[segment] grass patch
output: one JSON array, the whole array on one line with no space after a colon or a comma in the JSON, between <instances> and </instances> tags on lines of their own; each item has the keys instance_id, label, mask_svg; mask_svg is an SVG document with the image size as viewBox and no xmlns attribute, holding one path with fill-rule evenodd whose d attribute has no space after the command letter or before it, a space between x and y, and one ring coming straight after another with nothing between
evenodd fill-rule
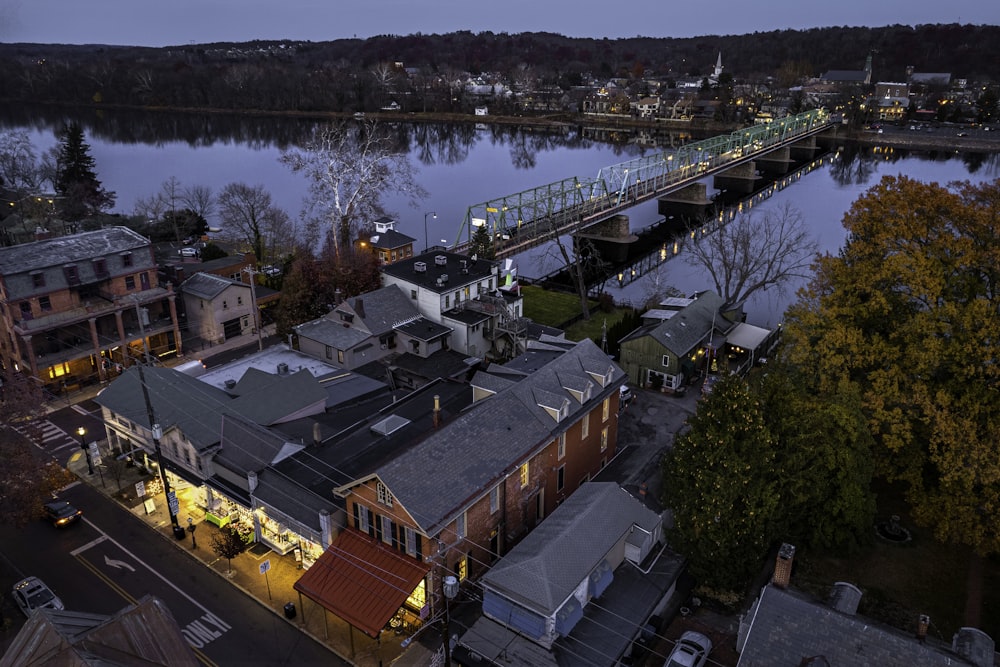
<instances>
[{"instance_id":1,"label":"grass patch","mask_svg":"<svg viewBox=\"0 0 1000 667\"><path fill-rule=\"evenodd\" d=\"M828 599L833 582L844 581L857 585L863 592L859 614L896 627L906 632L914 632L919 614L928 614L931 619L930 635L949 643L955 631L966 624L965 617L967 578L972 550L964 546L948 545L937 542L929 530L917 527L908 516L897 489L879 489L879 522L893 514L901 516L901 525L911 532L912 538L910 542L893 544L874 537L872 543L858 553L846 556L801 552L796 554L796 569L793 579L794 585L824 601ZM982 621L979 628L994 638L1000 637L1000 563L994 558L984 560Z\"/></svg>"},{"instance_id":2,"label":"grass patch","mask_svg":"<svg viewBox=\"0 0 1000 667\"><path fill-rule=\"evenodd\" d=\"M524 316L540 324L559 328L564 323L581 314L580 301L578 296L572 294L547 290L537 286L525 285L520 288L524 299ZM596 309L597 303L592 300L591 305L592 310Z\"/></svg>"},{"instance_id":3,"label":"grass patch","mask_svg":"<svg viewBox=\"0 0 1000 667\"><path fill-rule=\"evenodd\" d=\"M603 326L606 320L608 331L632 310L627 308L616 308L612 311L607 313L599 310L592 311L590 320L582 320L572 325L566 329L566 336L568 340L579 341L587 338L600 340Z\"/></svg>"}]
</instances>

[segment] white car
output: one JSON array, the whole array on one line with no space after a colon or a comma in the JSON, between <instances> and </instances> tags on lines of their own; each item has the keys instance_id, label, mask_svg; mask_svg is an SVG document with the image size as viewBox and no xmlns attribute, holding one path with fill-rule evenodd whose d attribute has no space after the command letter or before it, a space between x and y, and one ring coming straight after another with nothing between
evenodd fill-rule
<instances>
[{"instance_id":1,"label":"white car","mask_svg":"<svg viewBox=\"0 0 1000 667\"><path fill-rule=\"evenodd\" d=\"M704 667L713 646L712 641L705 635L694 631L685 631L678 640L665 662L664 667Z\"/></svg>"},{"instance_id":2,"label":"white car","mask_svg":"<svg viewBox=\"0 0 1000 667\"><path fill-rule=\"evenodd\" d=\"M12 593L16 603L23 613L28 616L39 609L44 608L63 610L64 606L61 600L37 577L29 577L14 585Z\"/></svg>"},{"instance_id":3,"label":"white car","mask_svg":"<svg viewBox=\"0 0 1000 667\"><path fill-rule=\"evenodd\" d=\"M196 257L198 254L198 249L194 247L185 247L178 250L179 254L183 257Z\"/></svg>"}]
</instances>

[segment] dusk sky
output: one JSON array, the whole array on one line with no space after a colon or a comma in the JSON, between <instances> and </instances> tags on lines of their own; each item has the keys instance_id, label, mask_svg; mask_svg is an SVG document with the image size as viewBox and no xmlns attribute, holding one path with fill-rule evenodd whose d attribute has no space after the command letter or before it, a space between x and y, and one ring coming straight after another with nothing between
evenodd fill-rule
<instances>
[{"instance_id":1,"label":"dusk sky","mask_svg":"<svg viewBox=\"0 0 1000 667\"><path fill-rule=\"evenodd\" d=\"M14 42L164 46L223 41L241 42L256 39L282 39L320 41L385 34L444 33L461 30L515 33L541 31L576 37L681 37L738 34L779 29L804 29L812 27L910 25L944 23L1000 25L1000 3L995 0L840 0L832 3L809 0L770 0L765 3L729 0L710 1L632 0L622 3L593 0L512 0L488 2L465 0L267 0L0 0L0 42Z\"/></svg>"}]
</instances>

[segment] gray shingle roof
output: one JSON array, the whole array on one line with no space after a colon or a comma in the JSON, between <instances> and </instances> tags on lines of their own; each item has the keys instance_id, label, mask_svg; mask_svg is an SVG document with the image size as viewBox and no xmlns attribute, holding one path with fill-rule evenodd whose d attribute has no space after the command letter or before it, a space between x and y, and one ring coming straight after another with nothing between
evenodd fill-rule
<instances>
[{"instance_id":1,"label":"gray shingle roof","mask_svg":"<svg viewBox=\"0 0 1000 667\"><path fill-rule=\"evenodd\" d=\"M130 229L120 226L0 248L0 275L25 272L77 262L89 261L95 258L149 247L149 240Z\"/></svg>"},{"instance_id":2,"label":"gray shingle roof","mask_svg":"<svg viewBox=\"0 0 1000 667\"><path fill-rule=\"evenodd\" d=\"M718 311L724 304L723 299L714 292L706 291L686 307L672 317L657 324L640 327L623 338L621 342L635 339L648 334L676 356L684 356L705 340L707 334L714 327L715 331L728 332L735 324Z\"/></svg>"},{"instance_id":3,"label":"gray shingle roof","mask_svg":"<svg viewBox=\"0 0 1000 667\"><path fill-rule=\"evenodd\" d=\"M180 286L180 292L205 299L213 299L219 295L228 288L234 285L245 288L249 294L250 286L239 281L207 273L196 273L184 281Z\"/></svg>"},{"instance_id":4,"label":"gray shingle roof","mask_svg":"<svg viewBox=\"0 0 1000 667\"><path fill-rule=\"evenodd\" d=\"M340 350L348 350L372 337L368 332L350 327L344 327L342 323L323 317L293 327L296 333L301 337L313 340Z\"/></svg>"},{"instance_id":5,"label":"gray shingle roof","mask_svg":"<svg viewBox=\"0 0 1000 667\"><path fill-rule=\"evenodd\" d=\"M544 615L554 614L573 592L608 555L612 549L635 524L650 532L659 524L660 518L616 483L610 482L591 482L579 488L482 577L483 586L499 591L505 596Z\"/></svg>"},{"instance_id":6,"label":"gray shingle roof","mask_svg":"<svg viewBox=\"0 0 1000 667\"><path fill-rule=\"evenodd\" d=\"M908 634L876 623L870 619L843 613L795 591L768 584L747 614L748 629L739 662L739 667L772 667L776 665L800 665L805 657L822 656L828 665L878 665L882 667L899 667L970 664L941 643L930 637L921 645L914 633Z\"/></svg>"},{"instance_id":7,"label":"gray shingle roof","mask_svg":"<svg viewBox=\"0 0 1000 667\"><path fill-rule=\"evenodd\" d=\"M618 387L625 374L590 339L585 339L517 383L484 400L396 459L379 468L378 475L428 535L434 535L471 501L480 496L506 474L533 454L536 449L553 439L555 432L576 421ZM559 373L585 374L591 372L603 375L610 370L611 379L604 388L596 383L592 399L582 406L562 386L558 378ZM569 417L560 425L533 398L536 389L569 400Z\"/></svg>"},{"instance_id":8,"label":"gray shingle roof","mask_svg":"<svg viewBox=\"0 0 1000 667\"><path fill-rule=\"evenodd\" d=\"M335 311L344 311L355 315L373 335L379 336L392 330L394 326L411 320L419 316L419 312L411 299L409 299L397 285L390 285L346 300L335 309ZM331 318L340 319L337 315L330 313Z\"/></svg>"}]
</instances>

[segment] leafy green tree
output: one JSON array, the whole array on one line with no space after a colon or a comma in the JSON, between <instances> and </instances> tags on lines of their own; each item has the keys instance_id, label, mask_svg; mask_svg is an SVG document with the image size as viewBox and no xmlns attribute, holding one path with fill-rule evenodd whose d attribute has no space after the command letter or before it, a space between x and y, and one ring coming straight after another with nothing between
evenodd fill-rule
<instances>
[{"instance_id":1,"label":"leafy green tree","mask_svg":"<svg viewBox=\"0 0 1000 667\"><path fill-rule=\"evenodd\" d=\"M740 591L758 569L765 554L777 535L775 518L781 495L780 483L772 472L777 459L776 443L766 426L759 401L753 397L746 383L734 375L720 380L689 421L689 430L680 435L663 465L664 503L674 511L675 526L667 538L678 551L688 557L690 571L702 584L718 590Z\"/></svg>"},{"instance_id":2,"label":"leafy green tree","mask_svg":"<svg viewBox=\"0 0 1000 667\"><path fill-rule=\"evenodd\" d=\"M230 573L232 572L231 563L231 559L237 556L245 550L246 544L237 530L232 525L226 525L211 537L211 547L214 553L218 556L227 559L227 566Z\"/></svg>"},{"instance_id":3,"label":"leafy green tree","mask_svg":"<svg viewBox=\"0 0 1000 667\"><path fill-rule=\"evenodd\" d=\"M85 142L83 131L79 124L74 122L67 125L62 130L56 150L56 172L54 186L59 198L59 208L62 215L68 221L76 222L111 208L115 201L115 193L105 190L96 175L94 160L90 153L90 146Z\"/></svg>"},{"instance_id":4,"label":"leafy green tree","mask_svg":"<svg viewBox=\"0 0 1000 667\"><path fill-rule=\"evenodd\" d=\"M914 517L943 541L969 545L981 553L998 553L1000 543L1000 461L995 452L1000 436L1000 292L1000 259L997 255L1000 244L1000 181L975 185L956 183L946 186L922 183L903 177L886 177L855 202L843 220L850 237L839 255L820 258L814 279L787 313L786 337L790 361L814 373L817 390L826 396L845 391L858 394L874 438L873 458L877 475L904 482Z\"/></svg>"}]
</instances>

